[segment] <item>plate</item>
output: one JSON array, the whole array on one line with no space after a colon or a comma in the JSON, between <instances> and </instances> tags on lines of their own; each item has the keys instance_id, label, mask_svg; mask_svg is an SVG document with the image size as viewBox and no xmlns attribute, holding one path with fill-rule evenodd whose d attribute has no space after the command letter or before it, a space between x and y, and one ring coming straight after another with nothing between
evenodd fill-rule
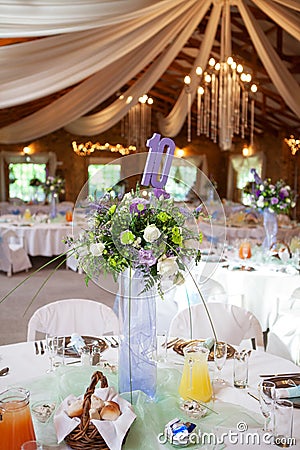
<instances>
[{"instance_id":1,"label":"plate","mask_svg":"<svg viewBox=\"0 0 300 450\"><path fill-rule=\"evenodd\" d=\"M173 348L174 351L182 356L184 355L183 351L186 346L193 343L202 343L206 341L202 339L188 340L180 339L180 340L176 342ZM235 351L234 347L233 347L229 344L227 344L227 359L233 358ZM209 362L214 360L214 353L213 349L212 349L209 354L208 358Z\"/></svg>"},{"instance_id":2,"label":"plate","mask_svg":"<svg viewBox=\"0 0 300 450\"><path fill-rule=\"evenodd\" d=\"M294 376L296 375L288 377L286 376L282 376L272 377L264 380L266 381L270 381L275 383L277 389L293 387L293 383L289 383L290 380L296 384L297 386L300 385L300 376ZM300 397L295 397L294 398L290 398L286 399L289 400L293 403L294 407L299 409L300 407Z\"/></svg>"},{"instance_id":3,"label":"plate","mask_svg":"<svg viewBox=\"0 0 300 450\"><path fill-rule=\"evenodd\" d=\"M83 339L86 345L87 346L91 348L91 347L95 345L95 340L100 348L100 352L104 352L103 351L108 348L108 345L103 339L95 337L89 336L82 336ZM65 350L65 356L70 356L74 357L79 356L78 352L71 347L67 347L70 342L71 338L70 336L66 336L65 345L66 345Z\"/></svg>"}]
</instances>

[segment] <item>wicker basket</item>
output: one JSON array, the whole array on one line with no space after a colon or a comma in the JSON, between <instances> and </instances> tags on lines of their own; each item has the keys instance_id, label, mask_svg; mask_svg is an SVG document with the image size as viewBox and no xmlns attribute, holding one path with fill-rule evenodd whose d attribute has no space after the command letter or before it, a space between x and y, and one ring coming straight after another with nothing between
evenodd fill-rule
<instances>
[{"instance_id":1,"label":"wicker basket","mask_svg":"<svg viewBox=\"0 0 300 450\"><path fill-rule=\"evenodd\" d=\"M109 450L109 448L95 426L90 422L89 413L91 402L91 397L95 390L96 386L99 381L101 382L101 388L105 388L108 387L107 378L100 371L96 371L92 376L90 385L86 390L84 397L83 408L83 413L81 417L81 421L79 425L65 438L66 443L73 449L78 450Z\"/></svg>"}]
</instances>

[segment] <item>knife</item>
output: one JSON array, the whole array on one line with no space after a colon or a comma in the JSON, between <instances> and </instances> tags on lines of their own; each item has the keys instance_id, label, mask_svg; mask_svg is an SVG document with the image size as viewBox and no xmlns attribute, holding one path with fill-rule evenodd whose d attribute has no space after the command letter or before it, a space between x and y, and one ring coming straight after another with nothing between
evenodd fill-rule
<instances>
[{"instance_id":1,"label":"knife","mask_svg":"<svg viewBox=\"0 0 300 450\"><path fill-rule=\"evenodd\" d=\"M262 378L278 377L282 377L299 376L300 378L300 372L296 372L292 373L283 373L267 374L262 374L258 376Z\"/></svg>"},{"instance_id":2,"label":"knife","mask_svg":"<svg viewBox=\"0 0 300 450\"><path fill-rule=\"evenodd\" d=\"M35 340L34 344L35 346L35 354L38 355L39 353L39 349L38 344Z\"/></svg>"}]
</instances>

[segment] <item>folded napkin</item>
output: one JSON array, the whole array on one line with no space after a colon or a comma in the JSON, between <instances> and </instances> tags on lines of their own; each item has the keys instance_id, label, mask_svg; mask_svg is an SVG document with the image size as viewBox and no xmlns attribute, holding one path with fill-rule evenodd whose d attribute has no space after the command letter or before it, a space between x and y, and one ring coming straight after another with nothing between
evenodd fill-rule
<instances>
[{"instance_id":1,"label":"folded napkin","mask_svg":"<svg viewBox=\"0 0 300 450\"><path fill-rule=\"evenodd\" d=\"M121 450L122 445L125 435L136 417L131 404L117 394L113 387L95 389L95 394L104 401L113 401L119 404L121 415L114 421L92 419L91 421L95 426L108 446L112 450ZM71 394L63 401L57 410L54 417L54 424L58 441L58 444L62 442L66 436L78 426L80 422L80 418L77 417L71 418L66 413L68 402L76 399L77 397ZM82 396L78 398L83 398Z\"/></svg>"},{"instance_id":2,"label":"folded napkin","mask_svg":"<svg viewBox=\"0 0 300 450\"><path fill-rule=\"evenodd\" d=\"M281 388L276 390L276 396L279 398L289 398L300 397L300 385L297 386L288 388Z\"/></svg>"}]
</instances>

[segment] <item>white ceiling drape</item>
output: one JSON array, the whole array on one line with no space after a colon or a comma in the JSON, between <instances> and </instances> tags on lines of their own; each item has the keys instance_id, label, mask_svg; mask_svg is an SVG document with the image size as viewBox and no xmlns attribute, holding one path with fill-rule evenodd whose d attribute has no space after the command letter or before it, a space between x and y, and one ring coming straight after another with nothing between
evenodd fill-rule
<instances>
[{"instance_id":1,"label":"white ceiling drape","mask_svg":"<svg viewBox=\"0 0 300 450\"><path fill-rule=\"evenodd\" d=\"M22 0L0 0L0 37L43 37L32 41L0 48L1 72L0 108L19 105L81 83L50 105L8 126L0 128L0 142L6 144L30 141L63 127L75 134L95 135L108 129L120 120L145 92L149 91L164 72L192 34L210 6L214 4L198 56L195 60L192 72L198 65L205 67L213 44L223 2L219 0L128 0L124 1L74 0L31 0L30 5ZM233 0L238 7L254 45L272 81L290 108L300 117L300 87L282 62L243 0ZM293 36L299 39L300 28L298 15L293 15L293 10L300 10L298 0L252 0L261 9ZM175 105L165 118L159 118L159 128L164 135L175 136L180 131L188 111L184 87ZM125 93L125 101L117 100L97 114L83 116L115 93L146 66L148 71ZM198 82L197 76L193 76L190 88L194 99ZM134 97L130 105L125 102L129 95Z\"/></svg>"}]
</instances>

